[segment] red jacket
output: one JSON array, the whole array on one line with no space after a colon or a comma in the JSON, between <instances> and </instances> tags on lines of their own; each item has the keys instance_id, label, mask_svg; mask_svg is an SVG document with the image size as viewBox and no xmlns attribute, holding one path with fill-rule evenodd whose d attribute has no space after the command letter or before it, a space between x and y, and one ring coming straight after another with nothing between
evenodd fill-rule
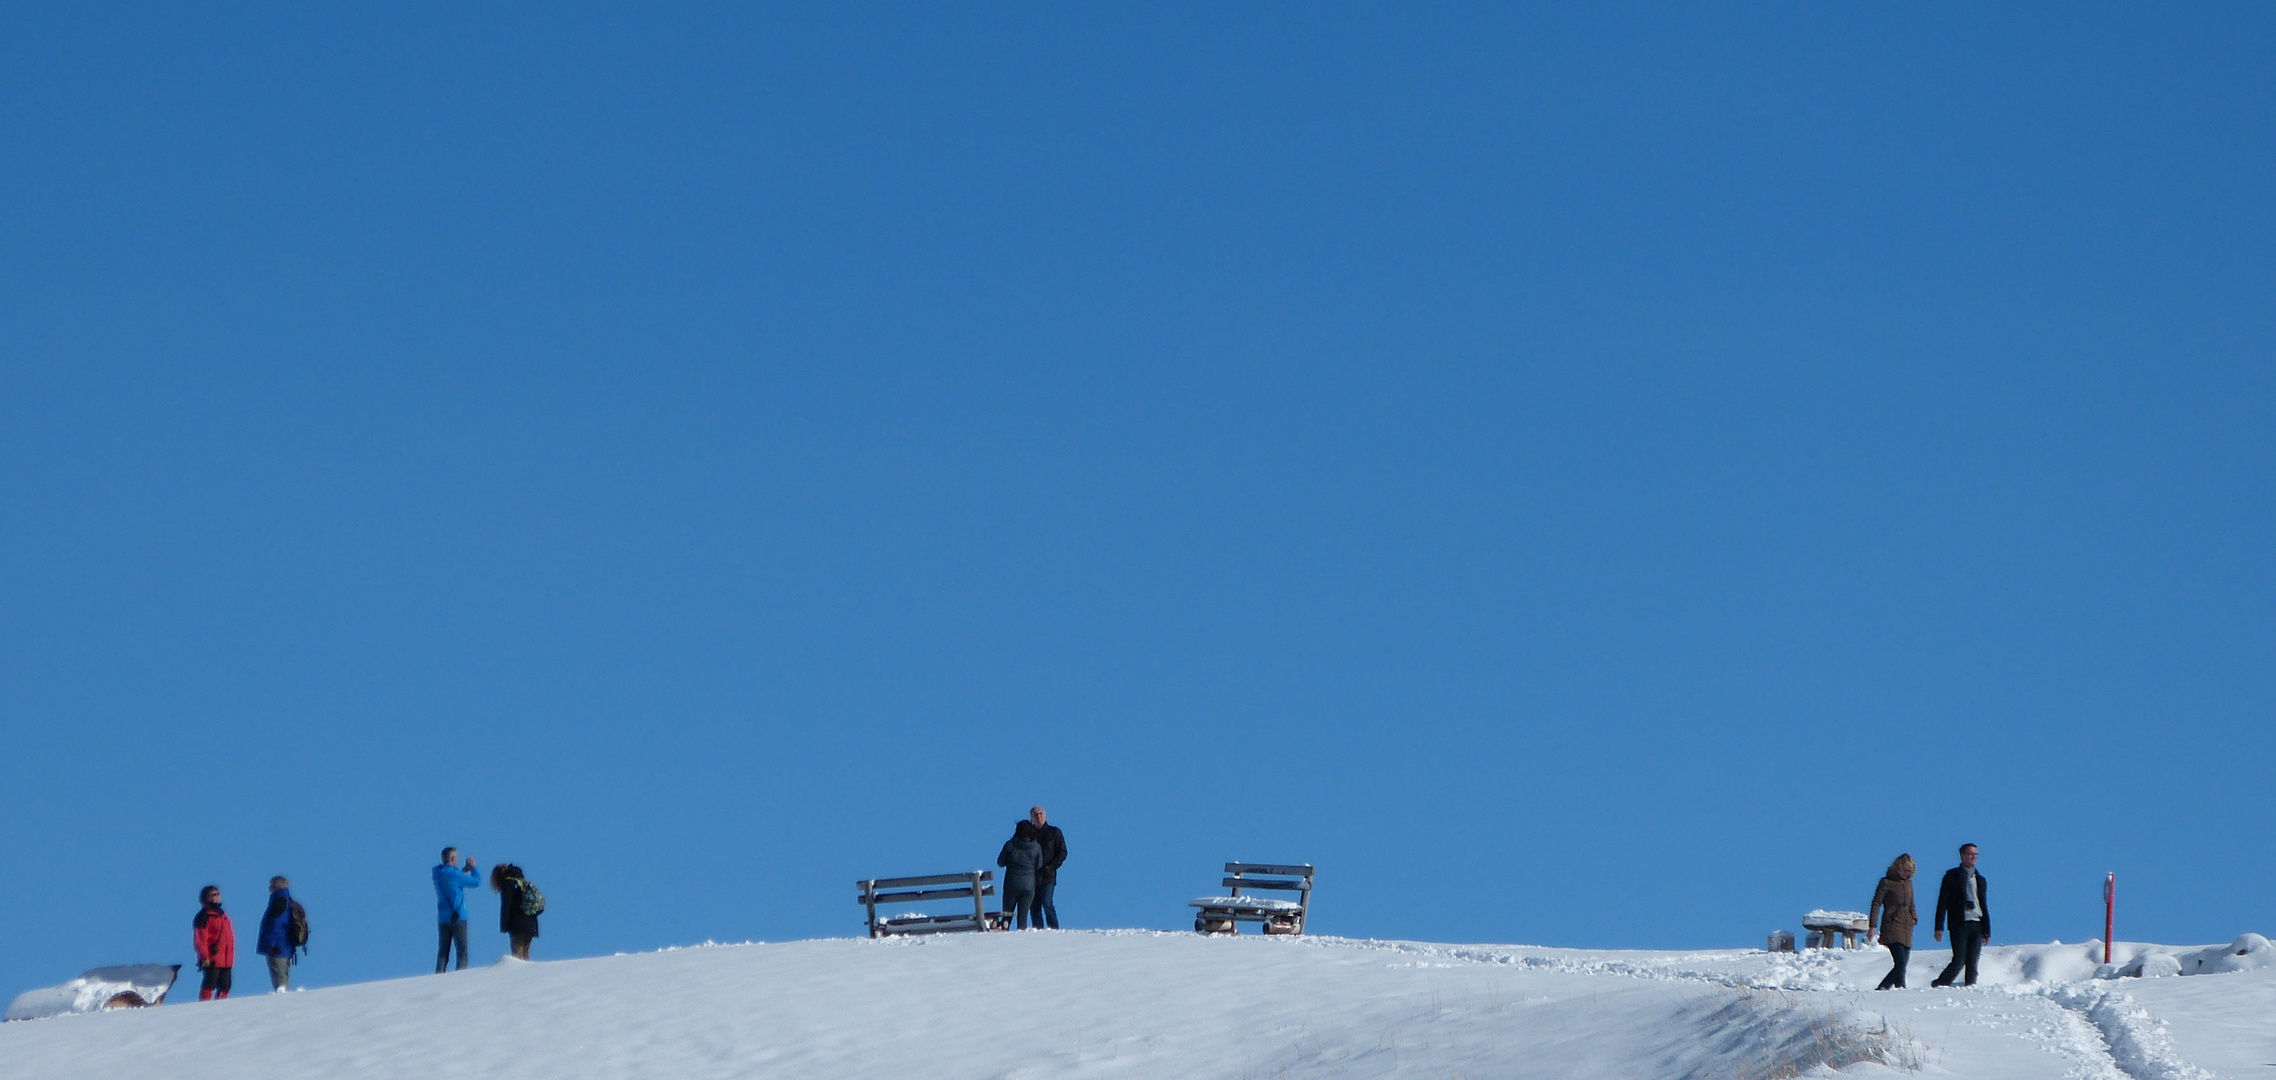
<instances>
[{"instance_id":1,"label":"red jacket","mask_svg":"<svg viewBox=\"0 0 2276 1080\"><path fill-rule=\"evenodd\" d=\"M232 923L224 911L217 905L202 910L193 920L193 943L198 965L202 967L234 968L235 941Z\"/></svg>"}]
</instances>

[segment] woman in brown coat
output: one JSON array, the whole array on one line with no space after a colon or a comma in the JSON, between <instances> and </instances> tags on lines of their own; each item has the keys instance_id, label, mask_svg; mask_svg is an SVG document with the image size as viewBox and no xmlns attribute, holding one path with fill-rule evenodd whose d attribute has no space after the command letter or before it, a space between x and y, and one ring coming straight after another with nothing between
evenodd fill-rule
<instances>
[{"instance_id":1,"label":"woman in brown coat","mask_svg":"<svg viewBox=\"0 0 2276 1080\"><path fill-rule=\"evenodd\" d=\"M1890 950L1894 967L1876 989L1904 988L1913 930L1918 920L1911 881L1916 869L1915 861L1909 853L1897 856L1876 888L1868 910L1869 935L1877 927L1879 942Z\"/></svg>"}]
</instances>

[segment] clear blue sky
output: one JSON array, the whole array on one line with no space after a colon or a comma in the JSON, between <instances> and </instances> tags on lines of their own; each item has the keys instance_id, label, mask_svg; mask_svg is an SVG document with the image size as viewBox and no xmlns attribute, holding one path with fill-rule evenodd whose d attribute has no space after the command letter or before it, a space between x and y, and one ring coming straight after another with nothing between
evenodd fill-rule
<instances>
[{"instance_id":1,"label":"clear blue sky","mask_svg":"<svg viewBox=\"0 0 2276 1080\"><path fill-rule=\"evenodd\" d=\"M1016 816L1040 800L1071 838L1060 908L1070 925L1182 928L1224 859L1308 860L1322 867L1315 929L1332 934L1597 946L1745 946L1814 906L1857 906L1900 850L1937 872L1961 840L1981 842L2002 940L2095 937L2102 874L2121 874L2121 936L2193 943L2276 929L2267 843L2276 677L2276 265L2276 16L2264 5L2164 7L1477 7L853 8L386 9L282 5L220 9L17 4L0 14L0 848L13 894L0 997L109 961L186 960L196 889L221 883L248 924L267 874L290 873L314 919L311 985L423 972L433 950L428 869L442 843L522 863L551 896L539 957L856 933L855 878L987 866ZM475 923L483 959L504 951L486 894Z\"/></svg>"}]
</instances>

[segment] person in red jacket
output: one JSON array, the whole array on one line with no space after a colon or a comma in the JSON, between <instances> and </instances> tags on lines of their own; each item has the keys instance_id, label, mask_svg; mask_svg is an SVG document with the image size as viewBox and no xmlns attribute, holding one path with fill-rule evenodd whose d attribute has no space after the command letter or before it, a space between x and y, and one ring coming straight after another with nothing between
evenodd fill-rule
<instances>
[{"instance_id":1,"label":"person in red jacket","mask_svg":"<svg viewBox=\"0 0 2276 1080\"><path fill-rule=\"evenodd\" d=\"M222 906L220 888L209 885L200 891L201 909L193 921L193 945L198 967L203 975L199 997L200 1001L226 999L230 993L234 961L235 939L232 925Z\"/></svg>"}]
</instances>

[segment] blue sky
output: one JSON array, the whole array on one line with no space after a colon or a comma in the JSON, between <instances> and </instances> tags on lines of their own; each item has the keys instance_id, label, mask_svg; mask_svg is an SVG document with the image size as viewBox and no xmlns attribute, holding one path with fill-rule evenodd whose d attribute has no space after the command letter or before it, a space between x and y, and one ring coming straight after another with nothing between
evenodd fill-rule
<instances>
[{"instance_id":1,"label":"blue sky","mask_svg":"<svg viewBox=\"0 0 2276 1080\"><path fill-rule=\"evenodd\" d=\"M1017 815L1040 800L1070 835L1060 908L1069 925L1181 928L1228 858L1318 863L1317 931L1365 936L1633 947L1749 946L1813 906L1859 906L1896 852L1940 869L1961 840L1981 842L2002 940L2095 937L2103 873L2121 874L2121 936L2196 943L2269 929L2275 504L2271 14L2264 6L2129 7L1360 7L1309 5L1178 8L480 9L21 7L0 14L0 830L20 932L0 955L0 994L117 961L186 960L196 888L218 882L248 923L268 874L290 873L313 918L311 985L419 973L432 956L427 868L444 842L523 865L551 897L539 957L856 933L855 878L986 866ZM486 898L474 927L483 958L504 950Z\"/></svg>"}]
</instances>

